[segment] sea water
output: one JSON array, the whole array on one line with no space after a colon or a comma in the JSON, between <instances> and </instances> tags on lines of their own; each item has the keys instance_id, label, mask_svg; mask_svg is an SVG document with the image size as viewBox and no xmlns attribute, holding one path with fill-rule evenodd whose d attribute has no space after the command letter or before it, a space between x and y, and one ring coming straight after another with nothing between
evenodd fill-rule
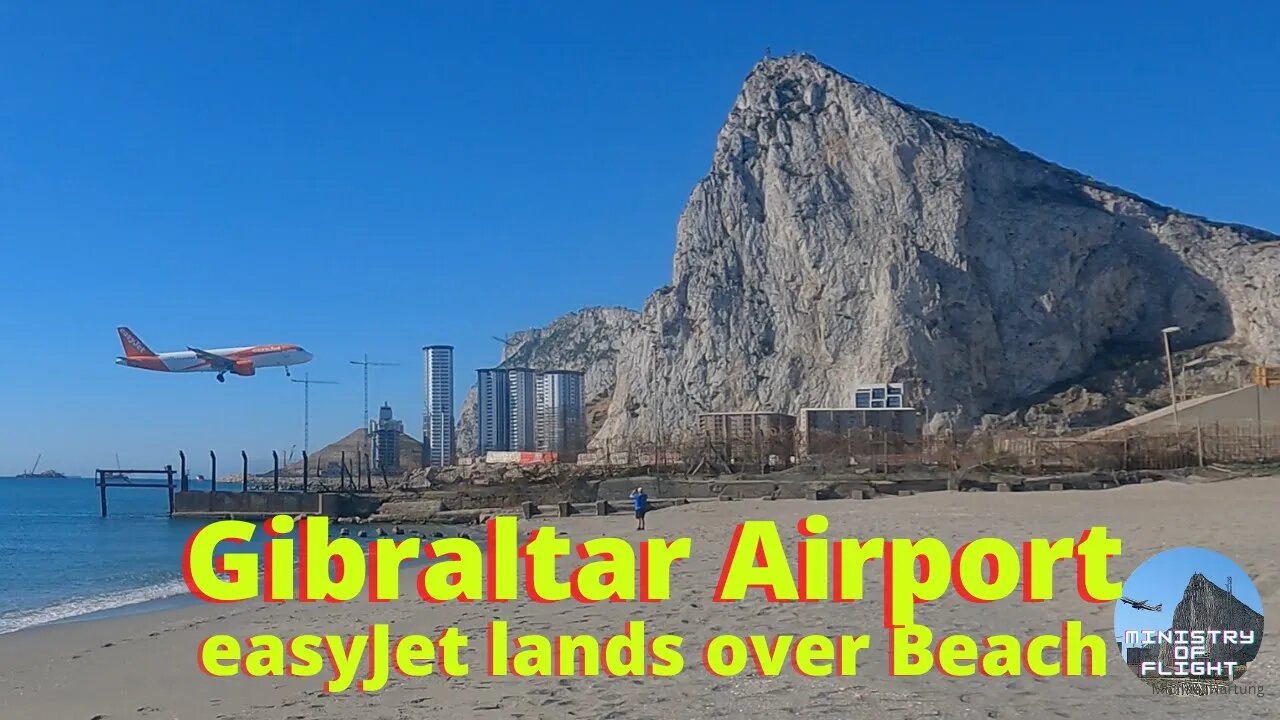
<instances>
[{"instance_id":1,"label":"sea water","mask_svg":"<svg viewBox=\"0 0 1280 720\"><path fill-rule=\"evenodd\" d=\"M108 518L100 518L98 491L92 479L28 479L0 478L0 634L186 594L179 561L187 538L204 523L199 520L168 518L167 492L159 488L110 488Z\"/></svg>"},{"instance_id":2,"label":"sea water","mask_svg":"<svg viewBox=\"0 0 1280 720\"><path fill-rule=\"evenodd\" d=\"M158 610L188 602L195 603L182 578L181 557L187 538L210 520L169 518L167 492L161 488L109 488L109 517L100 518L99 495L93 479L30 479L0 478L0 635L39 625ZM414 528L426 536L458 534L459 528L419 525ZM252 542L234 547L237 552L260 552L264 533L258 532ZM370 536L364 544L375 538L377 526L364 526ZM472 538L484 534L468 528ZM192 482L191 489L209 489ZM331 535L337 535L338 528L331 526Z\"/></svg>"}]
</instances>

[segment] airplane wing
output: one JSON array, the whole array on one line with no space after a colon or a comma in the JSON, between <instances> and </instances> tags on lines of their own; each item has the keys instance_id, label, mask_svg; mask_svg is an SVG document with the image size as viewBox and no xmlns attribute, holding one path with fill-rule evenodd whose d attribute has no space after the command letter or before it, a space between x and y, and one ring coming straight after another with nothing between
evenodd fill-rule
<instances>
[{"instance_id":1,"label":"airplane wing","mask_svg":"<svg viewBox=\"0 0 1280 720\"><path fill-rule=\"evenodd\" d=\"M199 357L209 363L211 367L223 370L229 370L235 368L235 361L230 358L189 346L187 349L193 352Z\"/></svg>"}]
</instances>

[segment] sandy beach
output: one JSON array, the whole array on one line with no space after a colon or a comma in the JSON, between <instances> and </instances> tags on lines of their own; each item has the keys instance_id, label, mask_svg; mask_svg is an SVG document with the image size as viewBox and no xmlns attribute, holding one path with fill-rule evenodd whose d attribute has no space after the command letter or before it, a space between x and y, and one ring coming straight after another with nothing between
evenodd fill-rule
<instances>
[{"instance_id":1,"label":"sandy beach","mask_svg":"<svg viewBox=\"0 0 1280 720\"><path fill-rule=\"evenodd\" d=\"M692 538L692 557L674 565L671 601L655 603L540 604L523 598L503 605L482 603L430 605L413 598L392 602L203 605L137 616L51 626L0 636L0 717L63 720L133 718L223 719L348 718L395 720L410 718L702 718L792 716L861 718L1190 717L1238 718L1272 716L1280 707L1280 662L1268 638L1240 686L1263 687L1271 693L1196 697L1155 696L1122 662L1113 642L1113 604L1087 604L1075 594L1073 563L1059 564L1053 601L1031 605L1014 598L987 605L968 604L953 593L917 608L918 617L937 633L962 632L978 638L1003 632L1022 637L1058 632L1063 620L1081 619L1085 631L1108 639L1107 677L1081 678L889 677L879 573L868 572L865 600L853 603L767 603L757 595L737 604L712 603L713 589L736 523L746 519L776 519L786 543L797 540L796 521L814 512L830 519L827 537L940 537L953 551L974 538L997 535L1016 543L1035 537L1077 537L1090 526L1102 525L1124 542L1122 555L1111 560L1110 580L1120 582L1143 561L1162 549L1192 544L1225 553L1250 573L1266 609L1280 606L1280 528L1273 516L1280 503L1280 477L1256 477L1209 483L1160 482L1108 490L1023 493L937 493L863 501L740 501L699 503L653 512L642 535L629 515L547 520L576 542L602 536ZM452 625L472 638L461 659L471 664L468 677L393 678L380 693L328 696L320 689L328 673L312 678L212 678L200 672L196 648L211 634L360 634L370 623L390 623L392 634L419 633L433 637ZM484 639L489 620L508 620L512 633L613 635L624 631L627 620L645 620L648 635L683 634L684 669L677 677L615 677L523 678L486 676ZM872 634L871 648L859 654L857 677L806 678L787 667L776 677L713 677L701 666L701 643L720 633Z\"/></svg>"}]
</instances>

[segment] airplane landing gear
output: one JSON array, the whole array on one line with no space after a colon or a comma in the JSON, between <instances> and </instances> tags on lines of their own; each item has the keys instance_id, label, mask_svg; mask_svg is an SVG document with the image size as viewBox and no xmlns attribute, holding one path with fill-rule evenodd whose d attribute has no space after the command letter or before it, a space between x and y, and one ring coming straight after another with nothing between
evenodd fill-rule
<instances>
[{"instance_id":1,"label":"airplane landing gear","mask_svg":"<svg viewBox=\"0 0 1280 720\"><path fill-rule=\"evenodd\" d=\"M225 377L224 373L218 373L217 378L218 382L225 382Z\"/></svg>"}]
</instances>

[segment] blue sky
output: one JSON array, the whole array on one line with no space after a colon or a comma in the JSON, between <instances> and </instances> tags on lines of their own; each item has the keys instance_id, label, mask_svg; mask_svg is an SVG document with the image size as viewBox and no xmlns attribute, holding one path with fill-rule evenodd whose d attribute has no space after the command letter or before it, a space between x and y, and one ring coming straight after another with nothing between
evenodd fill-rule
<instances>
[{"instance_id":1,"label":"blue sky","mask_svg":"<svg viewBox=\"0 0 1280 720\"><path fill-rule=\"evenodd\" d=\"M1248 574L1233 560L1217 552L1201 548L1185 547L1163 551L1142 563L1124 583L1122 591L1124 596L1154 605L1162 605L1161 612L1141 611L1117 601L1115 612L1115 636L1122 639L1126 630L1153 630L1168 629L1172 623L1174 612L1192 575L1198 572L1223 589L1227 588L1227 578L1232 577L1232 593L1237 599L1265 616L1265 611L1260 596Z\"/></svg>"},{"instance_id":2,"label":"blue sky","mask_svg":"<svg viewBox=\"0 0 1280 720\"><path fill-rule=\"evenodd\" d=\"M1044 157L1190 212L1280 231L1275 38L1280 12L1272 7L1165 3L1029 4L649 2L621 10L608 3L63 3L5 3L0 14L0 337L0 472L19 470L44 452L44 466L82 472L107 463L162 465L180 448L262 457L302 443L302 391L277 372L219 385L208 375L164 376L115 366L117 324L128 324L156 350L280 341L300 343L316 354L311 376L344 384L313 388L312 447L357 427L361 414L359 355L403 364L375 372L370 402L388 400L410 428L420 426L421 345L457 345L458 400L480 367L497 361L497 334L539 325L584 305L640 305L649 292L668 281L676 220L691 188L708 167L715 136L742 80L764 49L802 50L906 102L977 123Z\"/></svg>"}]
</instances>

